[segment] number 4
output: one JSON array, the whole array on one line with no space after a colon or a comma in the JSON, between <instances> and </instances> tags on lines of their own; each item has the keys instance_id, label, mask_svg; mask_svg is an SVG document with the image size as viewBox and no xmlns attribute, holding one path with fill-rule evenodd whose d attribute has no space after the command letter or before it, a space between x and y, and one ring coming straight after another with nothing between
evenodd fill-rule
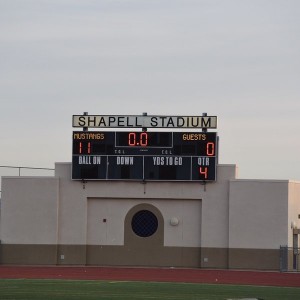
<instances>
[{"instance_id":1,"label":"number 4","mask_svg":"<svg viewBox=\"0 0 300 300\"><path fill-rule=\"evenodd\" d=\"M206 167L199 167L199 173L202 175L204 175L204 178L207 179L208 177L208 168Z\"/></svg>"}]
</instances>

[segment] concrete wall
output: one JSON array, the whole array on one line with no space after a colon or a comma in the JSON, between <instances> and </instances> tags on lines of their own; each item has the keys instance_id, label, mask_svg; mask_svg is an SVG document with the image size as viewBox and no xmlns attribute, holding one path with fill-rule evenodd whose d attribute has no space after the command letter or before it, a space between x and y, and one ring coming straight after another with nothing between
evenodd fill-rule
<instances>
[{"instance_id":1,"label":"concrete wall","mask_svg":"<svg viewBox=\"0 0 300 300\"><path fill-rule=\"evenodd\" d=\"M56 164L56 176L60 177L60 229L59 239L60 243L69 244L86 244L86 215L88 211L88 203L95 199L102 199L103 211L107 210L106 215L116 213L123 205L123 215L132 206L142 202L151 203L160 207L163 212L166 219L177 215L182 219L185 212L188 221L183 226L187 226L193 222L199 222L201 214L199 209L193 209L187 210L187 200L202 200L202 204L205 208L205 213L201 222L202 234L202 243L207 247L228 247L228 238L224 232L224 226L219 226L219 223L228 222L228 180L235 177L235 165L224 165L218 167L218 184L213 183L209 183L204 186L200 183L168 182L122 182L90 181L85 183L70 180L71 168L70 164ZM166 241L166 245L172 245L176 244L166 231L168 237ZM120 203L111 202L111 199L118 200L119 198ZM163 200L173 203L168 205ZM192 232L191 236L196 236Z\"/></svg>"},{"instance_id":2,"label":"concrete wall","mask_svg":"<svg viewBox=\"0 0 300 300\"><path fill-rule=\"evenodd\" d=\"M88 198L87 229L87 238L86 243L89 245L124 245L124 237L125 229L124 224L127 213L135 206L145 203L145 200L138 199L134 200L114 199ZM164 220L164 246L199 247L201 246L201 215L201 200L160 200L148 199L146 203L156 207L162 215ZM178 218L179 224L176 226L172 226L169 221L174 217Z\"/></svg>"},{"instance_id":3,"label":"concrete wall","mask_svg":"<svg viewBox=\"0 0 300 300\"><path fill-rule=\"evenodd\" d=\"M72 248L81 249L80 245L89 245L93 246L102 245L102 250L107 248L105 256L110 251L108 247L115 247L112 251L119 251L117 256L122 256L121 251L114 246L124 246L125 217L129 210L140 204L150 204L157 208L163 216L164 224L164 250L168 247L169 251L165 256L171 256L170 251L176 251L182 253L183 249L194 252L198 249L196 261L197 266L213 267L221 265L227 267L228 227L228 180L235 178L236 169L235 165L226 165L218 166L218 183L210 183L206 184L187 182L130 182L116 181L112 182L102 181L89 181L84 183L80 181L71 181L71 164L58 163L56 167L56 176L60 178L60 188L59 241L60 247L58 256L65 258L59 263L73 263L68 259ZM173 216L179 220L178 226L170 226L170 220ZM80 261L84 262L84 253ZM176 260L168 264L175 265ZM225 223L225 227L219 225ZM204 256L205 260L200 257Z\"/></svg>"},{"instance_id":4,"label":"concrete wall","mask_svg":"<svg viewBox=\"0 0 300 300\"><path fill-rule=\"evenodd\" d=\"M2 263L45 264L131 265L226 268L279 269L279 245L291 245L291 221L298 218L299 206L300 184L295 182L267 180L236 180L236 165L218 165L217 170L218 182L205 184L192 182L152 182L118 181L71 181L71 163L57 163L55 167L55 177L4 177L2 181L2 204L0 224L0 237L2 241L0 259ZM143 239L134 234L131 227L131 219L135 212L142 209L151 211L158 217L158 230L153 236ZM176 218L179 222L175 226L170 223L171 218Z\"/></svg>"},{"instance_id":5,"label":"concrete wall","mask_svg":"<svg viewBox=\"0 0 300 300\"><path fill-rule=\"evenodd\" d=\"M3 178L3 194L1 221L1 239L3 243L42 244L53 244L57 243L57 235L58 229L57 225L58 209L58 179L54 178L25 178L17 177L12 180L8 178Z\"/></svg>"},{"instance_id":6,"label":"concrete wall","mask_svg":"<svg viewBox=\"0 0 300 300\"><path fill-rule=\"evenodd\" d=\"M235 179L237 170L235 165L218 165L217 172L218 181L214 184L207 184L207 186L203 188L202 214L201 250L201 266L207 268L228 268L228 231L229 217L228 213L229 189L229 180Z\"/></svg>"},{"instance_id":7,"label":"concrete wall","mask_svg":"<svg viewBox=\"0 0 300 300\"><path fill-rule=\"evenodd\" d=\"M288 241L288 236L287 232L288 224L288 197L289 181L255 180L232 180L230 183L229 206L229 266L233 268L261 268L266 269L277 268L276 264L279 263L279 251L280 245L285 245Z\"/></svg>"},{"instance_id":8,"label":"concrete wall","mask_svg":"<svg viewBox=\"0 0 300 300\"><path fill-rule=\"evenodd\" d=\"M10 263L21 263L25 261L28 263L38 263L40 259L47 263L53 263L56 259L56 249L58 230L58 185L59 180L52 177L41 178L31 177L26 178L18 177L13 178L2 178L2 197L1 222L1 258L3 262ZM32 253L32 245L39 245L39 249L36 248Z\"/></svg>"}]
</instances>

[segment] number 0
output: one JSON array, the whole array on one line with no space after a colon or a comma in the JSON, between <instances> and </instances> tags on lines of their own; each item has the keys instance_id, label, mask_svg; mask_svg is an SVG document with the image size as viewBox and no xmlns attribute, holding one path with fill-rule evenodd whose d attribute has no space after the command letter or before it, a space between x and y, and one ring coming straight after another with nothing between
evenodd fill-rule
<instances>
[{"instance_id":1,"label":"number 0","mask_svg":"<svg viewBox=\"0 0 300 300\"><path fill-rule=\"evenodd\" d=\"M144 147L148 145L148 134L145 132L140 133L140 134L137 139L137 134L133 132L130 132L128 136L128 146L140 146Z\"/></svg>"},{"instance_id":2,"label":"number 0","mask_svg":"<svg viewBox=\"0 0 300 300\"><path fill-rule=\"evenodd\" d=\"M131 146L136 146L136 133L129 133L128 138L128 145Z\"/></svg>"},{"instance_id":3,"label":"number 0","mask_svg":"<svg viewBox=\"0 0 300 300\"><path fill-rule=\"evenodd\" d=\"M140 145L144 147L148 145L148 134L146 132L142 132L140 135Z\"/></svg>"},{"instance_id":4,"label":"number 0","mask_svg":"<svg viewBox=\"0 0 300 300\"><path fill-rule=\"evenodd\" d=\"M206 146L206 154L209 156L213 156L215 153L215 144L212 142L208 142Z\"/></svg>"}]
</instances>

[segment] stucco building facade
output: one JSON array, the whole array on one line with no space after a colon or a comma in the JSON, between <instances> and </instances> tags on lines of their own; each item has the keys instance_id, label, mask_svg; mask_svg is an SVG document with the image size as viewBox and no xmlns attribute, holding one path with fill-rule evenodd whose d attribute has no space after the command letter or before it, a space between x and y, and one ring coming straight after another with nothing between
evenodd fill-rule
<instances>
[{"instance_id":1,"label":"stucco building facade","mask_svg":"<svg viewBox=\"0 0 300 300\"><path fill-rule=\"evenodd\" d=\"M299 225L300 205L300 182L285 180L249 180L237 179L237 169L235 165L217 165L217 181L206 184L195 182L89 181L85 182L71 180L71 163L56 163L54 177L2 177L2 190L0 228L0 264L95 265L124 266L149 266L248 269L278 270L280 261L280 246L285 245L292 247L295 228Z\"/></svg>"}]
</instances>

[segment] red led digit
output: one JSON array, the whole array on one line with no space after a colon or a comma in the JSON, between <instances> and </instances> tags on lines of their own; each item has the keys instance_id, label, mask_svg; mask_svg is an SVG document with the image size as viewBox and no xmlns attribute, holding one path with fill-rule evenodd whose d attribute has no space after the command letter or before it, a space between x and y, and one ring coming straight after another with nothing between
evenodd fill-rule
<instances>
[{"instance_id":1,"label":"red led digit","mask_svg":"<svg viewBox=\"0 0 300 300\"><path fill-rule=\"evenodd\" d=\"M199 167L199 173L202 175L204 175L204 178L207 179L208 177L208 168L206 167Z\"/></svg>"},{"instance_id":2,"label":"red led digit","mask_svg":"<svg viewBox=\"0 0 300 300\"><path fill-rule=\"evenodd\" d=\"M79 154L82 154L82 142L80 142L79 145Z\"/></svg>"},{"instance_id":3,"label":"red led digit","mask_svg":"<svg viewBox=\"0 0 300 300\"><path fill-rule=\"evenodd\" d=\"M89 155L91 152L91 142L88 142L88 151L87 151Z\"/></svg>"},{"instance_id":4,"label":"red led digit","mask_svg":"<svg viewBox=\"0 0 300 300\"><path fill-rule=\"evenodd\" d=\"M136 146L136 133L129 133L128 138L128 145L131 146Z\"/></svg>"},{"instance_id":5,"label":"red led digit","mask_svg":"<svg viewBox=\"0 0 300 300\"><path fill-rule=\"evenodd\" d=\"M215 146L213 142L208 142L206 146L206 154L209 156L213 156L215 153Z\"/></svg>"},{"instance_id":6,"label":"red led digit","mask_svg":"<svg viewBox=\"0 0 300 300\"><path fill-rule=\"evenodd\" d=\"M142 132L140 135L140 145L144 147L148 145L148 134L146 132Z\"/></svg>"}]
</instances>

